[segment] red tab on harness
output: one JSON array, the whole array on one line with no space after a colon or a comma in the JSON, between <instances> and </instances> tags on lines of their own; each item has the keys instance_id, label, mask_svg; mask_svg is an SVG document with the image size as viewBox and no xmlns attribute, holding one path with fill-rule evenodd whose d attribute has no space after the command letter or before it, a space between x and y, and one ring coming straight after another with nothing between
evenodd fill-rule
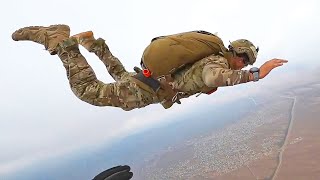
<instances>
[{"instance_id":1,"label":"red tab on harness","mask_svg":"<svg viewBox=\"0 0 320 180\"><path fill-rule=\"evenodd\" d=\"M149 76L150 78L151 74L150 70L146 69L143 69L143 75L148 78Z\"/></svg>"}]
</instances>

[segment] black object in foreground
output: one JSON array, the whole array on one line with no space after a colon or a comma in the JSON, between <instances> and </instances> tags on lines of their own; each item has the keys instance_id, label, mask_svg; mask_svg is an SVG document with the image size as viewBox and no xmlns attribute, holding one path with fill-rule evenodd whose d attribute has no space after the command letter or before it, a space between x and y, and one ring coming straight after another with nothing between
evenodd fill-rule
<instances>
[{"instance_id":1,"label":"black object in foreground","mask_svg":"<svg viewBox=\"0 0 320 180\"><path fill-rule=\"evenodd\" d=\"M131 170L130 166L126 165L122 166L119 166L113 167L102 172L93 178L93 180L129 180L133 177L133 173L129 171Z\"/></svg>"}]
</instances>

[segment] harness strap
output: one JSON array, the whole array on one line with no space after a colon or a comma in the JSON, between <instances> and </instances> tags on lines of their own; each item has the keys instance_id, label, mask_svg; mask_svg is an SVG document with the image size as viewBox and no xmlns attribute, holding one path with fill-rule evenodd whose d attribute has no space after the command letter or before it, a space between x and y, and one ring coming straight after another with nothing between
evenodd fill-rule
<instances>
[{"instance_id":1,"label":"harness strap","mask_svg":"<svg viewBox=\"0 0 320 180\"><path fill-rule=\"evenodd\" d=\"M157 96L159 100L162 105L166 109L170 107L175 103L181 104L180 99L179 97L180 93L172 87L170 81L172 81L172 78L168 76L162 76L161 78L157 79L153 78L152 76L150 77L146 77L144 76L142 71L141 71L136 74L137 75L132 76L132 80L141 88Z\"/></svg>"},{"instance_id":2,"label":"harness strap","mask_svg":"<svg viewBox=\"0 0 320 180\"><path fill-rule=\"evenodd\" d=\"M145 77L142 71L140 71L140 72L133 76L133 77L147 85L156 93L157 93L160 88L160 82L157 80L151 77Z\"/></svg>"}]
</instances>

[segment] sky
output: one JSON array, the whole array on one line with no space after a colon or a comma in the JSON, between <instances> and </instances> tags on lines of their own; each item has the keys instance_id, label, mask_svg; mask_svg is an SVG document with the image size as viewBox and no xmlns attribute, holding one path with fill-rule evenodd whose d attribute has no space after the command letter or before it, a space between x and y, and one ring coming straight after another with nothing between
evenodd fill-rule
<instances>
[{"instance_id":1,"label":"sky","mask_svg":"<svg viewBox=\"0 0 320 180\"><path fill-rule=\"evenodd\" d=\"M216 104L234 101L249 94L253 96L261 90L260 84L282 84L286 81L303 80L301 73L308 67L319 67L317 55L319 42L320 22L320 2L316 0L271 0L265 1L245 0L241 1L233 0L226 1L206 0L197 1L179 0L168 0L154 1L142 0L132 1L128 0L106 1L90 0L66 1L62 0L50 1L31 0L27 1L12 0L3 2L0 13L1 19L0 37L1 41L1 63L0 80L1 84L0 117L0 175L13 173L25 167L31 166L35 162L44 161L49 158L56 157L108 144L145 129L169 122L169 117L189 111L207 103ZM52 24L66 24L70 26L72 34L90 30L94 32L96 38L101 37L105 39L112 53L120 59L129 71L138 65L143 51L153 37L194 30L205 30L213 33L217 32L226 45L231 41L242 38L248 39L260 47L256 66L258 67L268 60L276 57L290 60L288 64L276 70L260 82L221 89L217 94L209 96L204 95L184 100L182 105L177 105L165 111L160 105L151 105L145 108L127 112L113 107L96 107L85 103L76 98L70 90L63 66L57 56L50 56L41 45L30 42L16 42L11 39L11 33L22 27L39 25L47 26ZM98 58L81 47L81 50L95 71L99 79L107 83L113 81Z\"/></svg>"}]
</instances>

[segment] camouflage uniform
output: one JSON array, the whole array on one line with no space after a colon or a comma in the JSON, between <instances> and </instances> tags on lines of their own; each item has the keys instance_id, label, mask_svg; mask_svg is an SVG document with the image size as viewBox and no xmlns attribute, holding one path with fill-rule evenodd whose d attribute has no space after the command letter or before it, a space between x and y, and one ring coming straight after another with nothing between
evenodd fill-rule
<instances>
[{"instance_id":1,"label":"camouflage uniform","mask_svg":"<svg viewBox=\"0 0 320 180\"><path fill-rule=\"evenodd\" d=\"M54 50L58 55L62 62L67 72L67 76L72 90L77 97L83 101L96 106L108 106L119 107L127 111L137 108L145 107L150 104L161 103L165 108L169 108L172 104L168 106L164 104L165 96L163 92L155 93L138 85L132 77L135 73L131 73L127 72L119 60L113 56L103 39L100 38L96 40L93 38L87 41L65 37L62 42L59 42ZM222 56L211 55L191 65L187 66L173 74L173 86L177 91L181 92L180 98L185 98L197 93L206 92L210 89L216 88L222 86L228 86L248 82L249 80L249 72L241 70L231 70L227 60ZM88 50L96 54L105 65L110 75L117 81L113 83L104 83L98 80L93 70L79 51L78 42ZM29 31L28 27L16 31L13 35L13 40L30 40L44 45L49 44L50 46L50 38L42 38L44 41L35 41L32 36L23 39L14 37L15 33L23 31ZM41 33L36 32L38 40ZM51 34L46 32L43 34ZM53 37L51 41L55 41Z\"/></svg>"},{"instance_id":2,"label":"camouflage uniform","mask_svg":"<svg viewBox=\"0 0 320 180\"><path fill-rule=\"evenodd\" d=\"M79 51L77 42L74 38L70 38L61 43L58 51L58 55L66 68L67 74L71 88L75 95L81 100L93 105L100 106L110 106L119 107L126 111L147 106L147 105L158 102L157 97L150 93L138 87L131 77L134 73L127 72L119 60L111 54L103 40L99 39L93 43L92 50L102 61L106 66L110 74L117 82L107 84L98 80L93 70Z\"/></svg>"}]
</instances>

